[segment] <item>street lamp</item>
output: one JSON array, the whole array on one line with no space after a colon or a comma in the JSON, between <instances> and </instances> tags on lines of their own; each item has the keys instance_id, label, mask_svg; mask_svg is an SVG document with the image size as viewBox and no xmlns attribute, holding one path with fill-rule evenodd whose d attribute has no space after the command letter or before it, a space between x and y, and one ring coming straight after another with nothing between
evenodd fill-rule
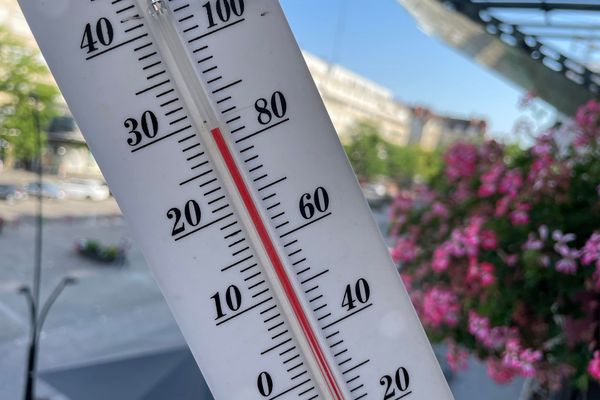
<instances>
[{"instance_id":1,"label":"street lamp","mask_svg":"<svg viewBox=\"0 0 600 400\"><path fill-rule=\"evenodd\" d=\"M34 93L30 97L32 103L34 127L36 136L36 148L38 156L36 165L38 178L38 208L33 281L32 287L27 286L23 286L19 289L19 293L23 294L27 301L29 307L30 321L30 340L28 348L25 391L24 394L24 400L35 400L35 385L37 370L37 361L39 340L42 327L51 308L65 288L70 285L74 285L77 281L72 277L63 278L54 289L46 300L42 306L40 302L40 293L42 258L43 201L42 190L43 177L42 160L42 133L39 109L39 98Z\"/></svg>"}]
</instances>

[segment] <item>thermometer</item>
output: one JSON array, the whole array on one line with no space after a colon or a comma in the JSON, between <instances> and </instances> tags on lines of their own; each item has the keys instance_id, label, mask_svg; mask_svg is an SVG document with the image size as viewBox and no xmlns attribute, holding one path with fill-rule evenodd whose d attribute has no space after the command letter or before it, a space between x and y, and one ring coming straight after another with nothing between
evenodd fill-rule
<instances>
[{"instance_id":1,"label":"thermometer","mask_svg":"<svg viewBox=\"0 0 600 400\"><path fill-rule=\"evenodd\" d=\"M453 399L426 337L372 217L277 0L20 0L21 6L44 55L130 227L215 398L220 399L446 400Z\"/></svg>"}]
</instances>

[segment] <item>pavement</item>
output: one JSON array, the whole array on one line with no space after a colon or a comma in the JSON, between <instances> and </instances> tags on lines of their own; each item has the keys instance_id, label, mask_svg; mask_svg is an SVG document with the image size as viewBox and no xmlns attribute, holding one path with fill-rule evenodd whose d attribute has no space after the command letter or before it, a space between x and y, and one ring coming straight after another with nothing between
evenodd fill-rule
<instances>
[{"instance_id":1,"label":"pavement","mask_svg":"<svg viewBox=\"0 0 600 400\"><path fill-rule=\"evenodd\" d=\"M117 357L139 354L165 349L181 347L184 341L155 283L137 246L133 243L128 254L128 263L123 268L99 264L82 258L74 252L73 245L78 238L90 238L114 244L131 239L129 231L116 206L112 199L103 202L81 201L48 202L45 207L42 298L46 297L57 283L65 276L78 277L78 284L65 290L48 316L41 339L39 369L43 371ZM10 220L0 237L0 400L14 400L22 396L28 328L27 310L24 298L17 293L19 287L31 281L34 260L33 247L35 232L33 199L11 207L0 201L0 215ZM518 400L522 382L500 387L487 378L484 367L473 360L467 371L452 376L449 381L456 400ZM38 397L50 400L69 400L49 386L40 381ZM373 213L383 231L386 225L385 210Z\"/></svg>"}]
</instances>

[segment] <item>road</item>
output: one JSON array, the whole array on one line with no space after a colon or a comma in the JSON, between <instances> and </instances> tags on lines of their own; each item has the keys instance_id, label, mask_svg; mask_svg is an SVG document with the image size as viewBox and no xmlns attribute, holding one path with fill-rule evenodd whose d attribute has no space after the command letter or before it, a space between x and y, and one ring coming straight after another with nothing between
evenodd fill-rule
<instances>
[{"instance_id":1,"label":"road","mask_svg":"<svg viewBox=\"0 0 600 400\"><path fill-rule=\"evenodd\" d=\"M130 234L114 203L110 201L99 203L56 202L47 204L46 211L55 218L47 218L44 224L43 279L42 293L44 298L61 278L68 275L77 277L80 283L66 289L48 318L41 340L40 370L50 370L61 366L85 363L90 361L183 345L183 339L135 243L130 248L128 266L120 268L98 264L81 258L73 252L73 243L79 238L90 238L116 244L125 239L130 239ZM11 400L20 398L23 386L23 373L25 366L25 350L28 332L25 301L17 292L19 286L31 280L35 226L29 217L18 223L8 223L0 237L0 341L0 400ZM503 400L518 399L520 384L499 388L488 380L482 367L473 363L469 371L452 377L450 383L457 399L463 400L480 399L483 394L487 400ZM41 384L40 395L53 400L67 400L46 385ZM376 212L375 217L381 228L385 228L385 212ZM9 207L0 203L0 216ZM72 216L87 214L92 216L80 219Z\"/></svg>"}]
</instances>

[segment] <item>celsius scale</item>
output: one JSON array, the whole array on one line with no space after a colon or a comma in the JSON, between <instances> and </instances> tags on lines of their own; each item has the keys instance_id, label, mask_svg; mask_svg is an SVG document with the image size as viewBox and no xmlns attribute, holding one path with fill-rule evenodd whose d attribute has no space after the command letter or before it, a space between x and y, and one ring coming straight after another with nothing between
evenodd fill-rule
<instances>
[{"instance_id":1,"label":"celsius scale","mask_svg":"<svg viewBox=\"0 0 600 400\"><path fill-rule=\"evenodd\" d=\"M19 0L33 33L133 233L212 392L216 399L446 400L453 399L429 343L382 240L280 6L277 0Z\"/></svg>"}]
</instances>

